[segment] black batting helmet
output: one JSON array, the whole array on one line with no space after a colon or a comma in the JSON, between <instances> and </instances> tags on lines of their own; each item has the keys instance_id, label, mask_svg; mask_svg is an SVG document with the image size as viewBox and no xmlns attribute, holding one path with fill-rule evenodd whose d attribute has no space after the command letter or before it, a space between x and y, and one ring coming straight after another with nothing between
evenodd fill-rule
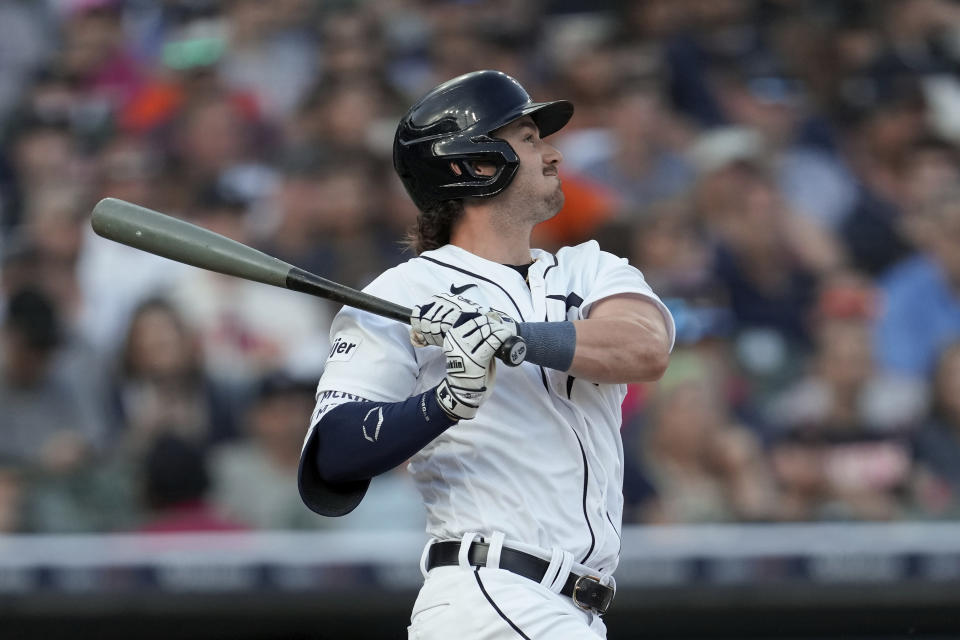
<instances>
[{"instance_id":1,"label":"black batting helmet","mask_svg":"<svg viewBox=\"0 0 960 640\"><path fill-rule=\"evenodd\" d=\"M483 70L459 76L434 88L410 108L399 122L394 141L394 166L407 191L417 206L424 210L441 201L495 195L508 186L516 172L519 162L517 155L507 142L490 136L490 132L524 116L531 116L543 138L562 128L572 116L573 106L569 101L533 102L526 90L513 78L499 71ZM470 161L483 161L496 165L497 170L493 176L480 176L474 171ZM450 170L450 162L455 162L461 170L459 176Z\"/></svg>"}]
</instances>

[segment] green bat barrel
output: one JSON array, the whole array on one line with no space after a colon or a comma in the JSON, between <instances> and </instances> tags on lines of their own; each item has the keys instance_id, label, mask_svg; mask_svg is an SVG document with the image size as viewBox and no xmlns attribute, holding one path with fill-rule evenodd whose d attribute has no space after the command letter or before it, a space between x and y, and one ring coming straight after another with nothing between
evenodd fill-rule
<instances>
[{"instance_id":1,"label":"green bat barrel","mask_svg":"<svg viewBox=\"0 0 960 640\"><path fill-rule=\"evenodd\" d=\"M405 307L317 276L243 244L187 222L129 202L112 198L104 198L94 207L91 223L94 230L98 235L140 250L193 266L245 279L314 295L408 324L411 310ZM517 366L524 360L526 345L522 338L514 337L503 344L496 355L510 366Z\"/></svg>"},{"instance_id":2,"label":"green bat barrel","mask_svg":"<svg viewBox=\"0 0 960 640\"><path fill-rule=\"evenodd\" d=\"M184 221L132 203L112 198L104 198L93 208L92 227L97 234L123 244L189 265L275 286L286 287L286 280L292 265L228 238Z\"/></svg>"}]
</instances>

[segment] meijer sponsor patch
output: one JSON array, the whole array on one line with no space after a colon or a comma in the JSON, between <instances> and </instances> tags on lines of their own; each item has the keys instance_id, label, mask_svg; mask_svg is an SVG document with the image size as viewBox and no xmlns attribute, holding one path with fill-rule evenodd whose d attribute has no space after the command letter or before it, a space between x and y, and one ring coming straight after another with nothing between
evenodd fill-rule
<instances>
[{"instance_id":1,"label":"meijer sponsor patch","mask_svg":"<svg viewBox=\"0 0 960 640\"><path fill-rule=\"evenodd\" d=\"M351 359L356 352L363 339L362 337L345 334L338 334L332 342L328 356L328 361L347 361Z\"/></svg>"}]
</instances>

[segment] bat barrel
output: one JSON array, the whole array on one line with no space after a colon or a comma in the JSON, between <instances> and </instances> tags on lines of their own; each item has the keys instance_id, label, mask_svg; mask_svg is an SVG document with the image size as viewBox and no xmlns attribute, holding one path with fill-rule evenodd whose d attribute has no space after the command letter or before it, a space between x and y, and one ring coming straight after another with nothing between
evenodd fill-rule
<instances>
[{"instance_id":1,"label":"bat barrel","mask_svg":"<svg viewBox=\"0 0 960 640\"><path fill-rule=\"evenodd\" d=\"M286 287L286 275L293 267L289 264L236 241L190 223L122 200L106 197L94 207L91 224L97 234L120 243L182 263L274 286Z\"/></svg>"},{"instance_id":2,"label":"bat barrel","mask_svg":"<svg viewBox=\"0 0 960 640\"><path fill-rule=\"evenodd\" d=\"M411 309L317 276L250 247L198 226L119 199L105 198L94 207L91 223L94 231L105 238L185 264L270 285L286 288L331 300L401 322L409 324ZM520 365L526 353L525 344L521 338L515 337L502 346L496 356L510 366Z\"/></svg>"}]
</instances>

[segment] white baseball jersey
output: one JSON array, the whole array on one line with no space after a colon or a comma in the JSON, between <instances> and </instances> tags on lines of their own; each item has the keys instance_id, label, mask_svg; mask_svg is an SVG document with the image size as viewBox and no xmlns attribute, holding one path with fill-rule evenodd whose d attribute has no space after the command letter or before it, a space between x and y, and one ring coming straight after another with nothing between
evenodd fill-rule
<instances>
[{"instance_id":1,"label":"white baseball jersey","mask_svg":"<svg viewBox=\"0 0 960 640\"><path fill-rule=\"evenodd\" d=\"M428 534L437 539L458 539L469 530L487 536L499 530L510 540L548 551L558 546L595 571L609 576L618 562L622 508L623 449L620 436L621 406L627 388L620 384L596 384L526 362L513 369L498 362L493 390L474 419L453 425L411 459L408 467L425 502ZM586 319L594 302L619 294L632 293L647 297L661 308L673 342L673 319L637 269L589 242L552 253L533 249L527 283L515 269L479 257L451 244L425 253L383 273L364 291L408 307L423 303L434 293L451 292L508 314L519 322ZM436 386L444 377L444 360L440 347L415 348L410 343L408 326L345 306L331 326L331 351L318 387L318 407L313 422L330 406L329 399L358 397L373 401L398 402ZM386 422L377 428L392 429Z\"/></svg>"}]
</instances>

